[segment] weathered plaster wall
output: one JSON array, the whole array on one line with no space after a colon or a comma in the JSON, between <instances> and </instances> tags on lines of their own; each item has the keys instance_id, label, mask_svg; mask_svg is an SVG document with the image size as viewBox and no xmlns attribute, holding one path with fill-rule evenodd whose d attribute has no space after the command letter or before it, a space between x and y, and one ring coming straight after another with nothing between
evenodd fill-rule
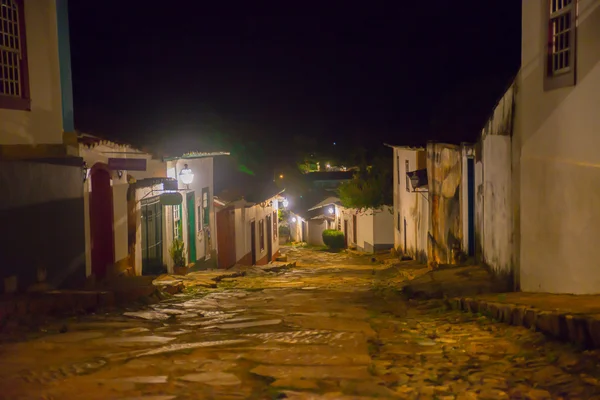
<instances>
[{"instance_id":1,"label":"weathered plaster wall","mask_svg":"<svg viewBox=\"0 0 600 400\"><path fill-rule=\"evenodd\" d=\"M545 2L541 0L523 1L522 69L518 79L516 134L520 150L520 221L520 284L523 291L587 294L600 292L600 271L597 267L597 239L600 235L600 191L592 189L600 186L600 112L600 0L580 0L577 31L576 68L577 82L575 86L547 91L543 89L545 50L545 22L542 17Z\"/></svg>"},{"instance_id":2,"label":"weathered plaster wall","mask_svg":"<svg viewBox=\"0 0 600 400\"><path fill-rule=\"evenodd\" d=\"M394 213L393 217L394 229L394 244L396 249L400 249L404 254L423 261L427 259L427 235L429 228L429 215L428 192L414 192L411 185L407 191L406 173L427 168L426 153L425 149L405 148L395 148L395 161L394 198ZM400 217L400 224L398 227L398 213ZM406 161L408 161L408 171L406 167Z\"/></svg>"},{"instance_id":3,"label":"weathered plaster wall","mask_svg":"<svg viewBox=\"0 0 600 400\"><path fill-rule=\"evenodd\" d=\"M429 262L440 264L454 264L452 249L462 247L462 227L460 198L462 178L462 167L460 146L432 142L427 144L427 165L429 185L430 224L428 246Z\"/></svg>"},{"instance_id":4,"label":"weathered plaster wall","mask_svg":"<svg viewBox=\"0 0 600 400\"><path fill-rule=\"evenodd\" d=\"M0 293L4 291L5 278L15 275L19 290L26 290L28 286L37 282L37 268L45 268L47 272L46 281L57 287L80 287L86 277L85 271L84 208L80 161L74 166L27 162L0 162L0 230L1 234L0 247Z\"/></svg>"},{"instance_id":5,"label":"weathered plaster wall","mask_svg":"<svg viewBox=\"0 0 600 400\"><path fill-rule=\"evenodd\" d=\"M478 172L476 191L477 207L477 238L478 258L491 267L493 271L502 276L513 280L513 255L512 251L513 235L512 178L512 150L511 135L513 130L514 112L514 86L511 86L499 102L482 132L479 147L476 168Z\"/></svg>"}]
</instances>

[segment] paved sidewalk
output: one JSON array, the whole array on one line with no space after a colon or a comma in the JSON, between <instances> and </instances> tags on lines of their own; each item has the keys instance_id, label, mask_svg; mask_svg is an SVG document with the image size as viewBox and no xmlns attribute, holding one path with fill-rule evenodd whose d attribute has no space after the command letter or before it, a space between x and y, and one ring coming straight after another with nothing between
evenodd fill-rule
<instances>
[{"instance_id":1,"label":"paved sidewalk","mask_svg":"<svg viewBox=\"0 0 600 400\"><path fill-rule=\"evenodd\" d=\"M473 313L488 316L498 321L537 330L557 339L571 342L586 348L600 348L600 295L576 295L517 292L513 293L491 294L455 298L451 301L452 307Z\"/></svg>"}]
</instances>

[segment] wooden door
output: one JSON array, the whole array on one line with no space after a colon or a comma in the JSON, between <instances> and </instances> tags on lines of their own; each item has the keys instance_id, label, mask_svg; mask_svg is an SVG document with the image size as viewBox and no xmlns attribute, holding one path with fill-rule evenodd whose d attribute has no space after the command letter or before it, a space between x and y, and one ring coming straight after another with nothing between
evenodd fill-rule
<instances>
[{"instance_id":1,"label":"wooden door","mask_svg":"<svg viewBox=\"0 0 600 400\"><path fill-rule=\"evenodd\" d=\"M94 166L90 174L91 180L90 207L91 250L92 272L99 281L106 276L108 266L115 262L114 233L113 196L111 182L111 176L109 171L101 167Z\"/></svg>"},{"instance_id":2,"label":"wooden door","mask_svg":"<svg viewBox=\"0 0 600 400\"><path fill-rule=\"evenodd\" d=\"M196 224L195 201L195 192L189 192L186 194L187 212L187 216L188 246L187 244L188 252L188 263L196 263Z\"/></svg>"},{"instance_id":3,"label":"wooden door","mask_svg":"<svg viewBox=\"0 0 600 400\"><path fill-rule=\"evenodd\" d=\"M252 220L250 229L251 231L251 257L252 265L256 265L256 224L254 220L253 222Z\"/></svg>"},{"instance_id":4,"label":"wooden door","mask_svg":"<svg viewBox=\"0 0 600 400\"><path fill-rule=\"evenodd\" d=\"M236 240L235 223L235 210L233 207L229 207L216 213L217 233L218 259L218 267L225 269L234 265L237 261L235 241Z\"/></svg>"}]
</instances>

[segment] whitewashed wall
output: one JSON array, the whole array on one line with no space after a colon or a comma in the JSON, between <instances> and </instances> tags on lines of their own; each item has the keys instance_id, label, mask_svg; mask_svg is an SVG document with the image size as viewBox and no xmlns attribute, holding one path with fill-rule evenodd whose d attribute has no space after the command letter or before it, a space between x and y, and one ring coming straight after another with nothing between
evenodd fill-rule
<instances>
[{"instance_id":1,"label":"whitewashed wall","mask_svg":"<svg viewBox=\"0 0 600 400\"><path fill-rule=\"evenodd\" d=\"M309 223L309 233L308 244L318 246L323 246L324 242L322 236L323 231L327 229L327 222L324 220L310 220Z\"/></svg>"},{"instance_id":2,"label":"whitewashed wall","mask_svg":"<svg viewBox=\"0 0 600 400\"><path fill-rule=\"evenodd\" d=\"M577 85L544 92L543 84L546 39L544 34L547 23L543 18L546 2L542 0L523 1L522 69L518 79L517 117L516 134L520 147L520 282L522 291L585 294L600 294L600 270L598 266L598 239L600 235L600 191L595 189L600 186L600 52L600 0L579 0L578 5L576 64Z\"/></svg>"},{"instance_id":3,"label":"whitewashed wall","mask_svg":"<svg viewBox=\"0 0 600 400\"><path fill-rule=\"evenodd\" d=\"M196 260L201 260L205 258L206 252L207 231L201 222L202 216L197 214L198 207L202 205L202 189L208 187L209 195L208 201L210 205L209 229L211 242L209 251L217 249L217 240L214 205L213 198L213 158L211 157L193 159L172 161L168 163L168 169L173 170L177 178L186 163L195 176L189 187L189 191L193 191L195 195L196 228ZM183 218L183 236L186 246L189 250L187 224L188 212L186 196L187 196L187 191L182 192L184 207L182 218ZM183 185L179 179L179 189L188 189L188 185Z\"/></svg>"},{"instance_id":4,"label":"whitewashed wall","mask_svg":"<svg viewBox=\"0 0 600 400\"><path fill-rule=\"evenodd\" d=\"M374 229L373 227L374 233L373 243L376 247L389 245L389 248L393 247L394 243L394 222L393 207L389 206L385 206L382 210L378 210L374 211Z\"/></svg>"}]
</instances>

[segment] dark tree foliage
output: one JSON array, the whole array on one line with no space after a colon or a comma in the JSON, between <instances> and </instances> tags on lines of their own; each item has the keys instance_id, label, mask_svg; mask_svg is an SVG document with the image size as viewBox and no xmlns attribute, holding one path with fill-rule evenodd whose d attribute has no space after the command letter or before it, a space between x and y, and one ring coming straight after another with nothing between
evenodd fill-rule
<instances>
[{"instance_id":1,"label":"dark tree foliage","mask_svg":"<svg viewBox=\"0 0 600 400\"><path fill-rule=\"evenodd\" d=\"M374 209L378 209L386 205L391 205L393 202L393 189L392 185L393 179L392 167L393 163L388 157L377 156L370 165L363 164L358 172L351 181L342 184L338 189L338 193L343 206L350 208L355 208L363 210Z\"/></svg>"}]
</instances>

